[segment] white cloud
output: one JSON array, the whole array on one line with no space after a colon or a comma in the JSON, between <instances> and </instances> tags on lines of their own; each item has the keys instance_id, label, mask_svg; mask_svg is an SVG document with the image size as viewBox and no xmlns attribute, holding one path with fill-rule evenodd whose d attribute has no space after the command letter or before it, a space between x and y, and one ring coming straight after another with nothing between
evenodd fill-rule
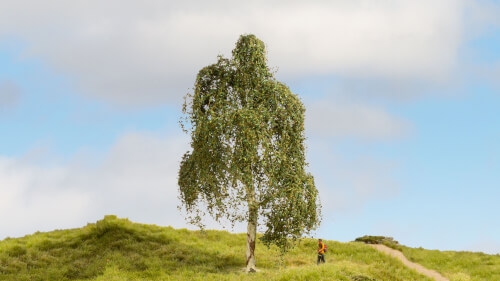
<instances>
[{"instance_id":1,"label":"white cloud","mask_svg":"<svg viewBox=\"0 0 500 281\"><path fill-rule=\"evenodd\" d=\"M72 227L71 220L81 218L85 211L89 206L89 198L86 193L71 186L64 186L68 176L68 171L60 167L41 167L29 164L19 160L6 158L0 158L0 215L1 227L0 238L7 236L17 236L44 229L47 227L55 229L57 225L68 224Z\"/></svg>"},{"instance_id":2,"label":"white cloud","mask_svg":"<svg viewBox=\"0 0 500 281\"><path fill-rule=\"evenodd\" d=\"M318 73L333 72L349 76L388 77L424 77L429 78L446 75L455 64L456 51L460 43L460 12L461 8L460 1L379 1L375 2L363 1L335 1L330 4L318 3L289 6L282 15L278 16L279 11L274 11L273 18L280 22L279 28L270 30L270 49L279 55L278 66L298 72L314 72Z\"/></svg>"},{"instance_id":3,"label":"white cloud","mask_svg":"<svg viewBox=\"0 0 500 281\"><path fill-rule=\"evenodd\" d=\"M401 187L394 175L396 174L396 165L386 160L378 159L368 156L353 159L349 159L342 155L329 150L327 147L322 149L316 149L315 153L320 153L321 155L312 156L311 169L321 196L325 218L330 218L353 213L361 212L362 208L369 202L383 200L389 200L397 196Z\"/></svg>"},{"instance_id":4,"label":"white cloud","mask_svg":"<svg viewBox=\"0 0 500 281\"><path fill-rule=\"evenodd\" d=\"M188 142L183 138L166 139L152 135L132 133L124 136L118 141L108 154L99 168L89 172L96 178L82 178L88 176L84 174L79 182L86 184L86 189L91 190L97 204L103 213L116 213L120 215L138 219L142 221L152 220L172 224L178 224L182 222L176 208L178 204L177 199L177 174L181 156L187 149L186 145Z\"/></svg>"},{"instance_id":5,"label":"white cloud","mask_svg":"<svg viewBox=\"0 0 500 281\"><path fill-rule=\"evenodd\" d=\"M44 155L0 159L0 238L20 236L38 231L78 227L102 218L106 214L115 214L121 217L127 217L133 221L178 227L193 227L186 224L182 214L178 210L177 172L182 154L188 150L188 137L172 136L168 137L144 132L127 133L119 138L110 150L101 155L95 155L85 150L75 155L66 163L49 165L42 159ZM387 163L371 158L363 158L351 160L323 151L331 149L324 141L325 148L312 142L314 149L310 150L311 171L315 175L324 205L325 218L331 217L331 212L351 212L360 208L367 202L390 197L398 192L398 184L391 177L394 167ZM205 218L209 228L221 228L209 218ZM244 226L238 224L234 230L239 232L244 230Z\"/></svg>"},{"instance_id":6,"label":"white cloud","mask_svg":"<svg viewBox=\"0 0 500 281\"><path fill-rule=\"evenodd\" d=\"M254 33L268 44L270 66L277 66L286 77L314 74L335 74L366 77L442 79L455 67L457 51L461 42L461 29L462 1L449 0L435 1L348 1L275 1L271 4L264 1L239 2L231 1L212 1L208 4L202 1L150 1L146 2L126 1L40 1L20 0L2 6L0 13L0 36L20 39L25 42L24 56L43 60L61 73L69 76L84 94L117 103L129 105L176 101L192 87L196 73L202 67L215 61L218 53L228 54L241 33Z\"/></svg>"},{"instance_id":7,"label":"white cloud","mask_svg":"<svg viewBox=\"0 0 500 281\"><path fill-rule=\"evenodd\" d=\"M78 227L102 218L106 214L113 214L143 223L153 223L178 227L186 227L185 221L177 209L177 174L179 162L183 153L187 150L187 139L176 137L167 139L160 136L137 133L131 133L121 137L98 165L90 165L85 156L75 156L69 163L49 166L31 160L10 158L0 158L0 238L20 236L38 231L49 231L55 229Z\"/></svg>"},{"instance_id":8,"label":"white cloud","mask_svg":"<svg viewBox=\"0 0 500 281\"><path fill-rule=\"evenodd\" d=\"M375 141L392 141L407 137L413 130L413 125L409 122L391 114L387 110L380 106L348 98L341 95L334 96L314 101L306 104L306 127L308 138L308 156L318 189L319 188L324 209L325 219L331 219L336 217L340 214L344 215L360 212L368 202L394 198L399 192L400 186L396 177L398 165L390 160L377 157L373 155L371 150L359 144L369 144ZM344 146L354 141L355 151L343 151Z\"/></svg>"},{"instance_id":9,"label":"white cloud","mask_svg":"<svg viewBox=\"0 0 500 281\"><path fill-rule=\"evenodd\" d=\"M407 136L411 132L412 128L410 123L397 117L391 115L382 108L363 103L357 103L345 100L339 100L328 99L324 100L319 100L312 103L308 104L306 114L306 127L311 136L316 136L330 138L354 138L366 140L387 140L396 139Z\"/></svg>"}]
</instances>

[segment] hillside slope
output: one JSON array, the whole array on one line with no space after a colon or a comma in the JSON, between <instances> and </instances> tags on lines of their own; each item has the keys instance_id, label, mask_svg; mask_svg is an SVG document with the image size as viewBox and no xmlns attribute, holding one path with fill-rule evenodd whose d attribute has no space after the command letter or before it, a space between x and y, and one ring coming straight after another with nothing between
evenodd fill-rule
<instances>
[{"instance_id":1,"label":"hillside slope","mask_svg":"<svg viewBox=\"0 0 500 281\"><path fill-rule=\"evenodd\" d=\"M421 264L427 268L435 270L439 272L451 281L496 281L500 280L500 255L490 255L478 252L456 251L448 251L428 250L420 248L415 248L403 247L402 252L410 261Z\"/></svg>"},{"instance_id":2,"label":"hillside slope","mask_svg":"<svg viewBox=\"0 0 500 281\"><path fill-rule=\"evenodd\" d=\"M369 246L359 243L341 243L327 240L329 251L326 256L327 264L316 266L316 241L312 239L305 239L286 255L282 257L276 248L267 249L259 243L256 250L258 272L254 274L247 274L243 272L245 260L245 234L233 234L223 231L194 231L134 223L108 215L104 219L78 229L60 230L44 233L37 233L20 238L0 240L0 280L104 280L108 281L119 280L282 280L347 280L351 281L432 280L406 267L399 261L381 253Z\"/></svg>"}]
</instances>

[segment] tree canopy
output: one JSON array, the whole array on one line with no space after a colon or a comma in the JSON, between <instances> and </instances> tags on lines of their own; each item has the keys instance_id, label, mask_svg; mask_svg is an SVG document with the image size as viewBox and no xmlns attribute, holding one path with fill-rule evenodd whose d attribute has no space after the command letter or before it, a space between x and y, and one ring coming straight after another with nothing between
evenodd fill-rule
<instances>
[{"instance_id":1,"label":"tree canopy","mask_svg":"<svg viewBox=\"0 0 500 281\"><path fill-rule=\"evenodd\" d=\"M255 248L255 229L259 224L264 231L261 239L266 245L275 244L283 250L287 249L290 239L296 239L318 226L320 221L320 208L319 199L313 176L306 171L304 124L305 109L299 98L285 85L275 79L273 73L267 65L265 44L254 35L241 35L229 59L219 56L217 62L200 70L197 76L193 93L187 93L183 107L184 118L181 123L184 130L191 135L191 150L185 153L181 162L178 181L181 201L189 216L190 222L202 226L202 218L205 209L216 220L226 219L232 223L246 221L248 225L247 269L255 267L253 252Z\"/></svg>"}]
</instances>

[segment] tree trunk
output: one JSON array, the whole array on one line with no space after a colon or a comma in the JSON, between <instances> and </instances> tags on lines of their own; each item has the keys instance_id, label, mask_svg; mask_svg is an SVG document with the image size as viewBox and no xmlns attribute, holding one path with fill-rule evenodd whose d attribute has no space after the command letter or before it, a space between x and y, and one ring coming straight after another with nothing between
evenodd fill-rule
<instances>
[{"instance_id":1,"label":"tree trunk","mask_svg":"<svg viewBox=\"0 0 500 281\"><path fill-rule=\"evenodd\" d=\"M256 272L255 248L256 240L256 232L257 226L258 210L256 207L254 202L249 202L249 214L247 228L247 239L246 262L246 272Z\"/></svg>"}]
</instances>

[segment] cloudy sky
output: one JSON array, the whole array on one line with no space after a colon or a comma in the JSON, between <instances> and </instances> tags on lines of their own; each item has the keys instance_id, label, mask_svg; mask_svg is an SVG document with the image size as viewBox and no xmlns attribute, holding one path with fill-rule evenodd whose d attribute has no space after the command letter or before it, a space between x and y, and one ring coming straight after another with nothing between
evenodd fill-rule
<instances>
[{"instance_id":1,"label":"cloudy sky","mask_svg":"<svg viewBox=\"0 0 500 281\"><path fill-rule=\"evenodd\" d=\"M34 232L79 227L111 213L138 222L189 228L178 209L177 171L182 154L189 149L189 138L178 125L184 95L191 91L198 70L216 61L218 54L229 56L240 34L254 34L266 43L270 66L277 70L276 77L299 95L306 107L307 158L323 203L323 222L315 235L329 239L348 242L366 234L391 236L405 245L444 250L466 250L500 253L500 226L498 222L500 187L500 2L491 0L432 0L240 1L170 1L150 0L66 1L0 0L0 238L25 236Z\"/></svg>"}]
</instances>

